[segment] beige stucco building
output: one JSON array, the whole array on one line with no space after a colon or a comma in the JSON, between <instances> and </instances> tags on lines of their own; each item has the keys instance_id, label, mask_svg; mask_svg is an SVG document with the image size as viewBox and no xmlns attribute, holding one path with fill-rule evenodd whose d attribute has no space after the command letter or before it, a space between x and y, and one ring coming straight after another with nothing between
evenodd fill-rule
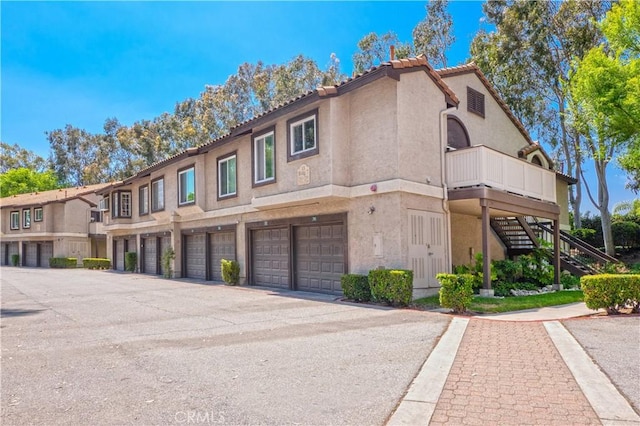
<instances>
[{"instance_id":1,"label":"beige stucco building","mask_svg":"<svg viewBox=\"0 0 640 426\"><path fill-rule=\"evenodd\" d=\"M491 217L532 215L550 219L559 229L561 221L568 225L566 190L572 179L555 172L548 156L531 139L474 64L435 71L423 57L390 61L335 86L319 88L233 128L228 135L204 145L190 149L99 191L104 197L106 249L116 269L124 269L124 252L137 251L141 273L162 274L161 254L170 246L177 252L172 267L175 276L220 281L220 258L233 258L240 263L242 284L340 294L340 276L345 273L365 273L377 267L413 269L415 297L437 291L436 273L450 271L453 264L468 263L474 252L489 252L491 258L504 258L507 248L489 227Z\"/></svg>"},{"instance_id":2,"label":"beige stucco building","mask_svg":"<svg viewBox=\"0 0 640 426\"><path fill-rule=\"evenodd\" d=\"M106 237L102 224L102 212L96 207L101 197L95 193L107 185L103 184L95 185L47 191L11 196L0 199L0 264L11 265L11 256L18 253L21 266L33 266L48 267L50 257L76 257L79 263L86 257L106 257Z\"/></svg>"}]
</instances>

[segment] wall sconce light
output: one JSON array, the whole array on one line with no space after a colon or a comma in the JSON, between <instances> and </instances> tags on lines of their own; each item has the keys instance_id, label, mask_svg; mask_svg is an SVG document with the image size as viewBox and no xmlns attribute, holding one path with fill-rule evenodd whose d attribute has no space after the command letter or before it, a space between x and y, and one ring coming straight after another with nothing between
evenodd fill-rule
<instances>
[{"instance_id":1,"label":"wall sconce light","mask_svg":"<svg viewBox=\"0 0 640 426\"><path fill-rule=\"evenodd\" d=\"M372 207L371 205L367 211L367 214L371 215L372 214L377 210L375 208L372 204Z\"/></svg>"}]
</instances>

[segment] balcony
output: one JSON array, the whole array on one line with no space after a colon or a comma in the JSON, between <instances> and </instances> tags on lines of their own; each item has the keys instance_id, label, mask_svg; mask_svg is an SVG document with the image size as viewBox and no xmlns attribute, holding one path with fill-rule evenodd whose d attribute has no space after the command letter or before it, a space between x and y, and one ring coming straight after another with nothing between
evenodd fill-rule
<instances>
[{"instance_id":1,"label":"balcony","mask_svg":"<svg viewBox=\"0 0 640 426\"><path fill-rule=\"evenodd\" d=\"M517 158L502 153L485 146L480 145L446 153L447 183L450 190L473 187L483 186L530 198L547 202L556 203L555 173L551 171Z\"/></svg>"}]
</instances>

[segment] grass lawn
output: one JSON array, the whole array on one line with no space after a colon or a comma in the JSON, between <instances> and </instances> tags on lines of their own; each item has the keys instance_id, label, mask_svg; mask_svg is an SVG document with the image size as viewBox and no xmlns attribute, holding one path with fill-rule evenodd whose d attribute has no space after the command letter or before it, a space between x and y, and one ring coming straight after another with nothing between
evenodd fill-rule
<instances>
[{"instance_id":1,"label":"grass lawn","mask_svg":"<svg viewBox=\"0 0 640 426\"><path fill-rule=\"evenodd\" d=\"M499 298L491 298L474 296L472 303L469 310L471 311L485 313L497 313L515 311L567 304L583 301L583 291L561 291L559 292L549 293L537 295ZM415 300L414 304L418 307L426 309L432 309L440 307L438 295Z\"/></svg>"}]
</instances>

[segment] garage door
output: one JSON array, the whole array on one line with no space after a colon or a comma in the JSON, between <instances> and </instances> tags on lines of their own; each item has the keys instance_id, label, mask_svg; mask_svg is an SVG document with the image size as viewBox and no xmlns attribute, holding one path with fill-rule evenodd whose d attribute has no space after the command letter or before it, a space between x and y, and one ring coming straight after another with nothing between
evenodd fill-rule
<instances>
[{"instance_id":1,"label":"garage door","mask_svg":"<svg viewBox=\"0 0 640 426\"><path fill-rule=\"evenodd\" d=\"M12 255L18 255L19 253L19 243L17 242L11 242L13 243L8 243L8 259L9 265L12 265Z\"/></svg>"},{"instance_id":2,"label":"garage door","mask_svg":"<svg viewBox=\"0 0 640 426\"><path fill-rule=\"evenodd\" d=\"M38 243L24 243L23 247L25 260L24 265L30 267L34 267L38 266Z\"/></svg>"},{"instance_id":3,"label":"garage door","mask_svg":"<svg viewBox=\"0 0 640 426\"><path fill-rule=\"evenodd\" d=\"M3 266L4 265L9 265L10 263L9 250L8 246L10 246L6 243L2 243L1 245L0 243L0 251L1 249L0 258Z\"/></svg>"},{"instance_id":4,"label":"garage door","mask_svg":"<svg viewBox=\"0 0 640 426\"><path fill-rule=\"evenodd\" d=\"M290 288L289 277L289 232L288 228L281 228L279 229L264 229L252 231L252 284L289 289Z\"/></svg>"},{"instance_id":5,"label":"garage door","mask_svg":"<svg viewBox=\"0 0 640 426\"><path fill-rule=\"evenodd\" d=\"M232 260L236 260L236 250L235 231L229 231L227 232L219 232L210 234L211 279L215 281L222 281L221 268L221 259Z\"/></svg>"},{"instance_id":6,"label":"garage door","mask_svg":"<svg viewBox=\"0 0 640 426\"><path fill-rule=\"evenodd\" d=\"M164 274L164 269L163 265L162 258L163 255L166 250L167 249L171 247L171 239L170 235L165 237L160 238L160 257L161 257L159 274Z\"/></svg>"},{"instance_id":7,"label":"garage door","mask_svg":"<svg viewBox=\"0 0 640 426\"><path fill-rule=\"evenodd\" d=\"M125 243L123 239L119 239L114 241L115 253L115 263L116 269L120 271L124 271L124 247Z\"/></svg>"},{"instance_id":8,"label":"garage door","mask_svg":"<svg viewBox=\"0 0 640 426\"><path fill-rule=\"evenodd\" d=\"M294 228L295 242L295 288L298 290L338 294L342 294L340 279L345 272L345 226L341 224L302 226Z\"/></svg>"},{"instance_id":9,"label":"garage door","mask_svg":"<svg viewBox=\"0 0 640 426\"><path fill-rule=\"evenodd\" d=\"M187 235L185 237L185 258L184 262L185 268L185 276L189 278L206 279L206 252L205 248L206 238L206 234Z\"/></svg>"},{"instance_id":10,"label":"garage door","mask_svg":"<svg viewBox=\"0 0 640 426\"><path fill-rule=\"evenodd\" d=\"M41 243L40 250L40 266L43 267L49 267L49 259L53 257L53 242L43 242L45 243Z\"/></svg>"},{"instance_id":11,"label":"garage door","mask_svg":"<svg viewBox=\"0 0 640 426\"><path fill-rule=\"evenodd\" d=\"M153 237L154 238L147 238L143 239L143 249L144 257L143 272L149 274L156 274L157 272L158 255L157 246L157 238Z\"/></svg>"}]
</instances>

